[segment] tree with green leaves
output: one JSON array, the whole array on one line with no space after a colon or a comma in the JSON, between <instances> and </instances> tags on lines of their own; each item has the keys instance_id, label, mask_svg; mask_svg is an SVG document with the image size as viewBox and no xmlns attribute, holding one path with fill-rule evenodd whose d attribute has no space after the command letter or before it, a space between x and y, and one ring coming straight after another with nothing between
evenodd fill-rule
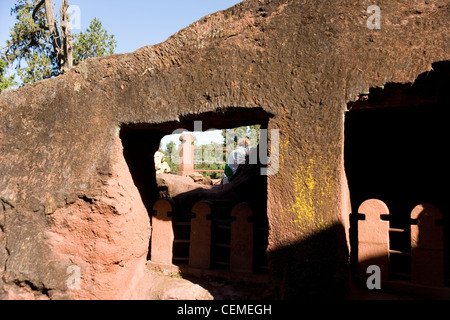
<instances>
[{"instance_id":1,"label":"tree with green leaves","mask_svg":"<svg viewBox=\"0 0 450 320\"><path fill-rule=\"evenodd\" d=\"M195 169L200 170L219 170L219 172L214 172L202 171L198 172L204 176L208 176L213 179L217 179L221 178L225 165L226 157L226 153L223 149L223 145L219 143L215 142L211 142L197 147L194 153Z\"/></svg>"},{"instance_id":2,"label":"tree with green leaves","mask_svg":"<svg viewBox=\"0 0 450 320\"><path fill-rule=\"evenodd\" d=\"M177 145L172 141L170 141L170 142L166 144L166 149L163 153L165 154L165 160L168 164L171 170L171 172L177 172L178 170L178 164L175 160L175 163L172 158L173 155L178 155Z\"/></svg>"},{"instance_id":3,"label":"tree with green leaves","mask_svg":"<svg viewBox=\"0 0 450 320\"><path fill-rule=\"evenodd\" d=\"M6 43L6 49L4 55L9 65L13 65L15 62L15 67L20 78L24 84L30 83L55 76L59 74L59 69L56 60L56 55L53 49L49 33L42 26L46 25L46 19L44 11L35 12L35 16L36 20L33 19L33 12L37 2L36 0L31 3L27 0L19 0L11 11L11 15L16 15L16 22L10 32L10 38Z\"/></svg>"},{"instance_id":4,"label":"tree with green leaves","mask_svg":"<svg viewBox=\"0 0 450 320\"><path fill-rule=\"evenodd\" d=\"M262 125L251 125L249 126L243 126L230 129L222 129L222 135L224 139L224 145L233 149L237 147L237 141L241 138L249 138L251 146L255 146L259 144L259 132Z\"/></svg>"},{"instance_id":5,"label":"tree with green leaves","mask_svg":"<svg viewBox=\"0 0 450 320\"><path fill-rule=\"evenodd\" d=\"M1 59L0 60L0 92L5 89L6 89L15 85L14 76L7 76L6 73L7 62Z\"/></svg>"},{"instance_id":6,"label":"tree with green leaves","mask_svg":"<svg viewBox=\"0 0 450 320\"><path fill-rule=\"evenodd\" d=\"M116 46L116 41L113 35L109 35L107 31L103 29L102 24L100 20L95 17L91 22L86 32L81 32L77 35L74 36L75 41L74 50L74 65L78 65L82 61L88 58L93 57L99 57L113 54Z\"/></svg>"},{"instance_id":7,"label":"tree with green leaves","mask_svg":"<svg viewBox=\"0 0 450 320\"><path fill-rule=\"evenodd\" d=\"M101 23L98 19L94 19L86 31L74 36L74 42L70 30L68 11L68 0L62 0L62 5L60 11L60 23L55 19L53 11L53 5L51 0L18 0L11 13L16 16L16 22L10 33L11 38L7 41L5 51L3 55L9 65L14 65L23 84L27 84L57 76L87 58L112 54L117 44L113 35L108 35L107 31L103 29Z\"/></svg>"}]
</instances>

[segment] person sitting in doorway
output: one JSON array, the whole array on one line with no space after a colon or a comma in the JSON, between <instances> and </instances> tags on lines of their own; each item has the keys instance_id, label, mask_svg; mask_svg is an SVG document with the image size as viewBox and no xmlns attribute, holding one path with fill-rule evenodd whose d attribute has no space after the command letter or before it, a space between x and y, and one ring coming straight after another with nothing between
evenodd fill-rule
<instances>
[{"instance_id":1,"label":"person sitting in doorway","mask_svg":"<svg viewBox=\"0 0 450 320\"><path fill-rule=\"evenodd\" d=\"M165 153L162 153L160 149L155 153L154 158L155 165L156 173L157 174L159 174L170 173L171 171L169 164L165 161L164 154Z\"/></svg>"},{"instance_id":2,"label":"person sitting in doorway","mask_svg":"<svg viewBox=\"0 0 450 320\"><path fill-rule=\"evenodd\" d=\"M250 140L247 138L242 138L238 140L238 147L230 153L226 163L224 173L222 177L222 183L225 184L229 183L236 176L236 172L239 166L246 163L246 160L249 154L249 150Z\"/></svg>"}]
</instances>

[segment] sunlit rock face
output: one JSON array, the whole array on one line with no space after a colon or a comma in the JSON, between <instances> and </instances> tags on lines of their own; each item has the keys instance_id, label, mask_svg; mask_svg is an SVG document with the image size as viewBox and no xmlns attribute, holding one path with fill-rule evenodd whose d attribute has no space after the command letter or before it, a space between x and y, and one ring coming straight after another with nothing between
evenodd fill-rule
<instances>
[{"instance_id":1,"label":"sunlit rock face","mask_svg":"<svg viewBox=\"0 0 450 320\"><path fill-rule=\"evenodd\" d=\"M152 159L162 137L178 128L193 129L194 121L202 121L204 130L262 123L270 134L268 151L273 157L266 180L267 190L263 198L269 222L268 254L270 275L277 283L277 296L284 298L344 296L348 273L350 197L344 167L344 115L350 102L354 102L371 88L381 87L388 83L412 83L421 74L432 69L432 63L448 59L448 3L444 1L394 3L387 1L379 3L381 18L380 28L369 28L367 22L371 15L365 6L356 1L326 2L271 0L247 0L229 9L209 15L177 33L161 44L144 47L132 53L87 60L64 75L15 90L5 90L0 96L0 291L1 298L40 299L120 299L135 296L140 283L146 279L146 263L151 235L151 205L158 195Z\"/></svg>"}]
</instances>

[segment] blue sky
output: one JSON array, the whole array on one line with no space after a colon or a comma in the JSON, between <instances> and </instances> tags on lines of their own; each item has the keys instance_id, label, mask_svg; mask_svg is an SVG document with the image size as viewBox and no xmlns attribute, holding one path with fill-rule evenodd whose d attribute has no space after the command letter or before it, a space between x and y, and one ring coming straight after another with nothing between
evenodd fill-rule
<instances>
[{"instance_id":1,"label":"blue sky","mask_svg":"<svg viewBox=\"0 0 450 320\"><path fill-rule=\"evenodd\" d=\"M117 42L116 53L123 53L132 52L143 46L155 44L165 41L168 37L208 14L228 8L242 1L239 0L140 0L69 0L69 4L78 6L80 10L80 30L73 30L73 34L85 30L94 17L98 18L109 33L114 35ZM14 17L10 16L11 8L15 5L16 0L0 0L0 47L5 46L6 41L9 37L9 33L14 24ZM202 144L211 141L223 141L220 131L201 134L196 134L199 143ZM179 144L178 135L162 140L164 146L168 141L172 140ZM59 12L61 0L54 0L55 8L55 13Z\"/></svg>"},{"instance_id":2,"label":"blue sky","mask_svg":"<svg viewBox=\"0 0 450 320\"><path fill-rule=\"evenodd\" d=\"M110 33L115 35L118 45L116 52L121 53L131 52L143 46L155 44L166 40L171 35L206 15L217 11L226 9L242 1L239 0L159 0L69 0L69 5L75 5L80 8L81 26L82 32L87 28L91 20L95 17L101 20L104 28ZM9 37L9 31L14 23L14 17L10 17L10 11L16 0L0 0L0 46L4 46L5 42ZM55 8L55 13L59 12L61 0L54 0Z\"/></svg>"}]
</instances>

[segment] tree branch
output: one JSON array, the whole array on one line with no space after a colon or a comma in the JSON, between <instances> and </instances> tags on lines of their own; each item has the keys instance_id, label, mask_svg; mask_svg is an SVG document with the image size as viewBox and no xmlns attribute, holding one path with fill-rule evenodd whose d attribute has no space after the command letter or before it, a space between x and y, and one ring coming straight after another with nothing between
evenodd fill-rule
<instances>
[{"instance_id":1,"label":"tree branch","mask_svg":"<svg viewBox=\"0 0 450 320\"><path fill-rule=\"evenodd\" d=\"M36 15L39 10L45 2L45 0L41 0L34 9L32 15L33 20L35 21L37 20ZM39 27L44 30L49 30L48 26L39 24Z\"/></svg>"},{"instance_id":2,"label":"tree branch","mask_svg":"<svg viewBox=\"0 0 450 320\"><path fill-rule=\"evenodd\" d=\"M36 15L36 14L40 8L45 2L45 0L41 0L34 9L32 15L33 20L35 21L37 20Z\"/></svg>"}]
</instances>

